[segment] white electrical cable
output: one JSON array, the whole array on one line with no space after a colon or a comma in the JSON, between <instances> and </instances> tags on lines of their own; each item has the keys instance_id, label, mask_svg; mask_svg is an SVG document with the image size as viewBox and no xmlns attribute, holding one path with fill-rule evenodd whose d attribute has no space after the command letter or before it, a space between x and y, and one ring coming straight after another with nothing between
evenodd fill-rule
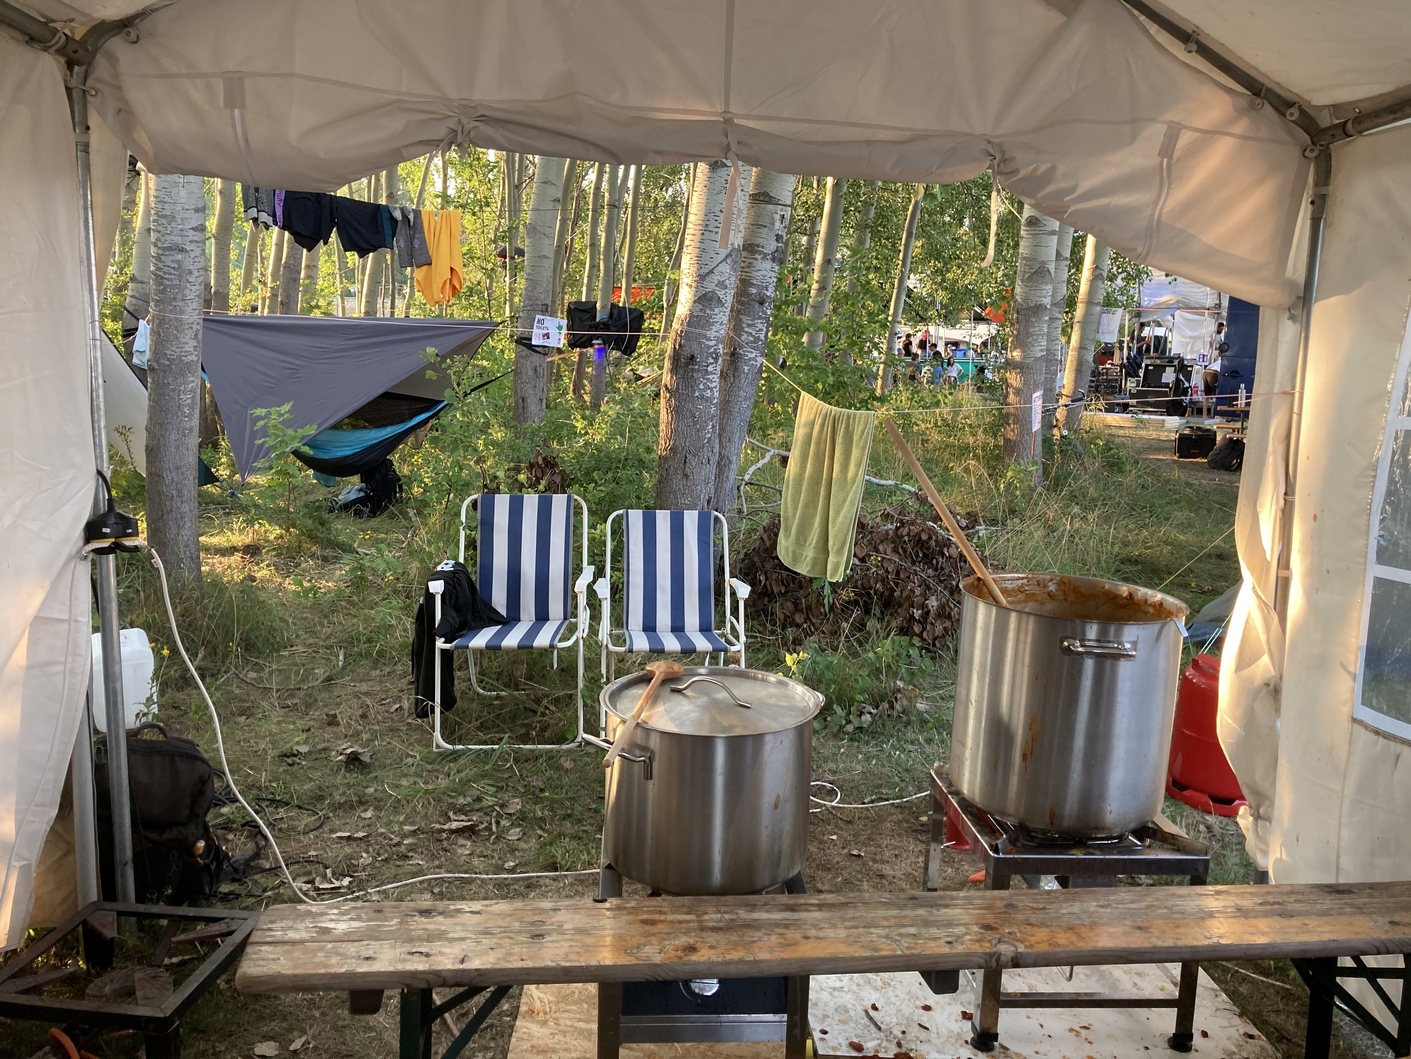
<instances>
[{"instance_id":1,"label":"white electrical cable","mask_svg":"<svg viewBox=\"0 0 1411 1059\"><path fill-rule=\"evenodd\" d=\"M309 904L337 903L422 882L441 880L498 880L573 876L599 873L597 868L570 871L488 874L464 873L444 873L427 875L330 898L314 898L307 895L294 880L270 829L239 791L227 759L219 717L209 694L187 653L178 630L164 567L157 551L144 541L135 544L147 551L151 563L159 574L164 604L177 651L201 693L210 714L222 768L231 791L242 808L248 813L270 845L282 874L299 899Z\"/></svg>"},{"instance_id":2,"label":"white electrical cable","mask_svg":"<svg viewBox=\"0 0 1411 1059\"><path fill-rule=\"evenodd\" d=\"M924 791L913 795L895 799L865 803L842 803L842 793L839 787L827 781L812 781L810 787L819 786L829 788L835 792L837 796L833 801L827 801L810 795L810 801L815 803L824 808L839 809L868 809L900 804L926 797L929 792ZM821 809L810 809L811 814L821 812Z\"/></svg>"}]
</instances>

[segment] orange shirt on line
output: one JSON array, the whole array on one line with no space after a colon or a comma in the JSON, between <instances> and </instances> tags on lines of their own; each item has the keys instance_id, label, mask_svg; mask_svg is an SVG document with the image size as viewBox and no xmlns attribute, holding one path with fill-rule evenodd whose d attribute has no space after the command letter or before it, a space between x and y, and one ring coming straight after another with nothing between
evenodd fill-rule
<instances>
[{"instance_id":1,"label":"orange shirt on line","mask_svg":"<svg viewBox=\"0 0 1411 1059\"><path fill-rule=\"evenodd\" d=\"M463 260L461 244L461 213L457 210L422 210L422 219L432 264L415 268L416 286L428 303L434 306L448 302L461 291L463 283Z\"/></svg>"}]
</instances>

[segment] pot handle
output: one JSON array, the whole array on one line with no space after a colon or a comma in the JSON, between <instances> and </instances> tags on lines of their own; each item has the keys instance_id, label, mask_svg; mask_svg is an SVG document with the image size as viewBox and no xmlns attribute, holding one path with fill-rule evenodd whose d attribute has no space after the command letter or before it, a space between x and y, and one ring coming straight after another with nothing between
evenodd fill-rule
<instances>
[{"instance_id":1,"label":"pot handle","mask_svg":"<svg viewBox=\"0 0 1411 1059\"><path fill-rule=\"evenodd\" d=\"M641 763L643 767L643 779L649 781L653 779L653 756L649 750L639 755L623 750L617 755L620 759L633 762Z\"/></svg>"},{"instance_id":2,"label":"pot handle","mask_svg":"<svg viewBox=\"0 0 1411 1059\"><path fill-rule=\"evenodd\" d=\"M1064 637L1059 644L1064 653L1122 660L1132 660L1138 656L1134 644L1122 641L1088 640L1072 637Z\"/></svg>"}]
</instances>

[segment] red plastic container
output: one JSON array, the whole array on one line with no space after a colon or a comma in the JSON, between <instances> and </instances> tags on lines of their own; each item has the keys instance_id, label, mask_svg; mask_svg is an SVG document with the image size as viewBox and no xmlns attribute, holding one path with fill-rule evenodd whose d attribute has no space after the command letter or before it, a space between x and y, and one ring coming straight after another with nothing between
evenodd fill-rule
<instances>
[{"instance_id":1,"label":"red plastic container","mask_svg":"<svg viewBox=\"0 0 1411 1059\"><path fill-rule=\"evenodd\" d=\"M1173 730L1167 789L1171 797L1200 811L1232 818L1245 803L1241 788L1216 735L1219 674L1219 658L1199 653L1183 673L1179 687Z\"/></svg>"}]
</instances>

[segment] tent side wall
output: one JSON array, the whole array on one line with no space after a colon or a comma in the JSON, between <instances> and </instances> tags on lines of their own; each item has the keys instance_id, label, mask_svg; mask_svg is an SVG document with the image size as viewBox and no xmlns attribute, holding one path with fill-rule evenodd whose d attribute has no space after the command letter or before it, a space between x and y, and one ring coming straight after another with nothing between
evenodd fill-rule
<instances>
[{"instance_id":1,"label":"tent side wall","mask_svg":"<svg viewBox=\"0 0 1411 1059\"><path fill-rule=\"evenodd\" d=\"M1400 581L1411 562L1400 542L1411 536L1410 477L1392 481L1376 548L1369 548L1374 489L1387 434L1385 476L1407 473L1407 450L1397 445L1405 411L1392 383L1406 375L1408 303L1411 291L1411 129L1402 127L1355 140L1336 150L1318 298L1313 313L1298 476L1277 791L1272 821L1270 868L1276 882L1411 879L1411 843L1406 842L1407 815L1411 805L1411 743L1380 729L1411 718L1411 681L1404 672L1389 672L1379 689L1369 683L1377 668L1367 665L1361 689L1357 687L1369 612L1390 605L1392 620L1380 639L1404 661L1411 657L1411 613ZM1372 702L1381 708L1355 718L1359 689L1364 707ZM1384 564L1374 586L1368 574L1368 560Z\"/></svg>"},{"instance_id":2,"label":"tent side wall","mask_svg":"<svg viewBox=\"0 0 1411 1059\"><path fill-rule=\"evenodd\" d=\"M6 337L5 379L0 388L0 601L0 829L0 952L21 943L29 921L35 868L58 805L86 694L90 652L90 602L87 563L80 558L83 523L88 516L95 485L80 234L73 140L61 69L53 58L0 37L0 183L9 201L0 214L0 330Z\"/></svg>"}]
</instances>

